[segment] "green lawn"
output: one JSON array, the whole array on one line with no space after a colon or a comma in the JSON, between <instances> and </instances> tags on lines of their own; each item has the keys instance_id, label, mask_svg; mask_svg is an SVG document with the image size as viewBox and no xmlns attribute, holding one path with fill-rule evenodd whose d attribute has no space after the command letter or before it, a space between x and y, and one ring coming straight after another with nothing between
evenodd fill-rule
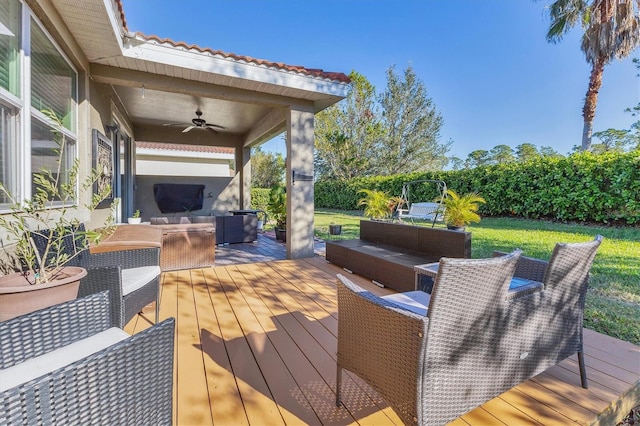
<instances>
[{"instance_id":1,"label":"green lawn","mask_svg":"<svg viewBox=\"0 0 640 426\"><path fill-rule=\"evenodd\" d=\"M472 234L472 258L491 257L494 250L509 251L515 248L523 249L524 255L548 260L555 244L559 242L579 242L591 240L597 234L604 235L604 240L594 261L586 304L584 325L588 328L635 344L640 346L640 270L640 227L615 227L591 226L509 218L483 218L482 222L466 227ZM338 237L330 237L344 239L357 238L359 234L359 222L362 218L362 213L358 211L351 212L323 209L318 209L315 213L315 233L318 238L328 239L328 225L333 223L342 225L342 235Z\"/></svg>"}]
</instances>

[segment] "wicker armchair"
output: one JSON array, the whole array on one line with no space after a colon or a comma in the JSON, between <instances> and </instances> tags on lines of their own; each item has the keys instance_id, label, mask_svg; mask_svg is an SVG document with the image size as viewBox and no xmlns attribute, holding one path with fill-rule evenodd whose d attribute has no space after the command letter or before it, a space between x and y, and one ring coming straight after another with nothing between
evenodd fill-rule
<instances>
[{"instance_id":1,"label":"wicker armchair","mask_svg":"<svg viewBox=\"0 0 640 426\"><path fill-rule=\"evenodd\" d=\"M121 329L111 327L108 295L103 292L4 321L0 323L0 425L100 424L170 425L172 421L173 361L175 320L171 318L130 337ZM104 343L106 336L122 333L115 344ZM95 342L101 343L102 350L93 347ZM37 369L45 369L44 375ZM89 352L85 356L78 352Z\"/></svg>"},{"instance_id":2,"label":"wicker armchair","mask_svg":"<svg viewBox=\"0 0 640 426\"><path fill-rule=\"evenodd\" d=\"M342 276L338 275L338 302L337 403L340 404L340 381L343 367L354 372L377 390L406 424L442 425L578 352L584 387L587 383L582 356L582 314L589 270L601 239L598 235L593 242L557 245L543 275L529 276L544 280L543 290L516 297L507 297L512 275L523 276L535 262L520 261L520 251L489 259L441 259L431 296L427 299L426 316L408 310L390 297L380 298L362 289Z\"/></svg>"},{"instance_id":3,"label":"wicker armchair","mask_svg":"<svg viewBox=\"0 0 640 426\"><path fill-rule=\"evenodd\" d=\"M541 363L549 366L554 365L573 354L577 354L582 386L588 389L588 385L583 350L583 317L590 270L597 251L603 239L602 235L596 235L593 241L582 243L558 243L555 247L549 262L523 256L518 260L514 276L543 283L546 297L551 307L547 316L538 318L538 326L545 330L544 337L539 339ZM504 252L494 252L494 256L503 256Z\"/></svg>"},{"instance_id":4,"label":"wicker armchair","mask_svg":"<svg viewBox=\"0 0 640 426\"><path fill-rule=\"evenodd\" d=\"M62 240L62 249L71 254L83 249L81 253L71 259L67 265L74 266L79 266L87 269L87 276L81 280L78 295L80 297L107 290L109 291L112 325L123 328L128 322L134 316L150 303L155 302L155 322L158 322L159 316L160 248L145 248L96 253L91 253L83 240L84 225L81 224L75 232L70 231ZM50 234L49 230L33 231L31 235L39 246L44 247L47 239Z\"/></svg>"}]
</instances>

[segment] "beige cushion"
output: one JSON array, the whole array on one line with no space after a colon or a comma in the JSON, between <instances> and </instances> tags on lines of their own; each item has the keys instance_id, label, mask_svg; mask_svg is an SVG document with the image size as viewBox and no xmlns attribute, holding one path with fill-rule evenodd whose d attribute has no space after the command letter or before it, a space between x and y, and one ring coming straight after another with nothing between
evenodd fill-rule
<instances>
[{"instance_id":1,"label":"beige cushion","mask_svg":"<svg viewBox=\"0 0 640 426\"><path fill-rule=\"evenodd\" d=\"M161 274L160 266L154 265L156 266L147 266L135 268L123 269L122 272L122 287L123 295L129 294L139 289Z\"/></svg>"},{"instance_id":2,"label":"beige cushion","mask_svg":"<svg viewBox=\"0 0 640 426\"><path fill-rule=\"evenodd\" d=\"M82 359L131 336L117 327L113 327L97 334L37 357L25 361L21 363L5 369L0 370L0 393L31 380L42 376Z\"/></svg>"},{"instance_id":3,"label":"beige cushion","mask_svg":"<svg viewBox=\"0 0 640 426\"><path fill-rule=\"evenodd\" d=\"M428 306L430 301L430 294L422 291L412 291L410 292L405 292L382 296L382 298L395 304L402 308L417 314L425 316L427 315Z\"/></svg>"}]
</instances>

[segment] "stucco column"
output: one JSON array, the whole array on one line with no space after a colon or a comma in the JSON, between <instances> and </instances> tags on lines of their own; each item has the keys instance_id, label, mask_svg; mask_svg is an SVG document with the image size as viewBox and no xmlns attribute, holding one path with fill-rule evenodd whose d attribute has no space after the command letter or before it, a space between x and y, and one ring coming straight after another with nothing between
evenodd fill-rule
<instances>
[{"instance_id":1,"label":"stucco column","mask_svg":"<svg viewBox=\"0 0 640 426\"><path fill-rule=\"evenodd\" d=\"M311 106L307 109L302 107L292 107L287 116L287 166L286 175L287 197L287 245L287 259L314 257L314 183L312 179L314 172L314 115Z\"/></svg>"},{"instance_id":2,"label":"stucco column","mask_svg":"<svg viewBox=\"0 0 640 426\"><path fill-rule=\"evenodd\" d=\"M239 209L251 209L251 176L250 147L244 147L242 148L236 148L236 166L237 170L240 174L239 189Z\"/></svg>"}]
</instances>

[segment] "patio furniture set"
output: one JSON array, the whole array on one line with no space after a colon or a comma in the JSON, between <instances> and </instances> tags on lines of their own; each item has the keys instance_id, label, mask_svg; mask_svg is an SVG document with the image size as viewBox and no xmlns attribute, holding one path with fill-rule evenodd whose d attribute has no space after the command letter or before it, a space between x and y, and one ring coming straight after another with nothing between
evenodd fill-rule
<instances>
[{"instance_id":1,"label":"patio furniture set","mask_svg":"<svg viewBox=\"0 0 640 426\"><path fill-rule=\"evenodd\" d=\"M585 243L557 244L548 262L521 256L520 249L508 254L500 253L489 259L441 258L436 271L432 264L416 267L417 275L435 277L430 293L418 290L379 297L359 287L341 274L337 275L338 297L338 331L336 404L340 405L342 369L355 373L377 390L406 424L431 425L445 424L567 358L577 353L582 387L588 388L583 351L583 314L590 267L603 237L597 236L593 241ZM519 288L512 288L514 282L522 284Z\"/></svg>"},{"instance_id":2,"label":"patio furniture set","mask_svg":"<svg viewBox=\"0 0 640 426\"><path fill-rule=\"evenodd\" d=\"M521 256L519 249L511 253L496 252L491 259L470 259L470 233L363 220L359 241L327 241L327 260L346 264L355 272L402 292L378 298L341 275L337 275L338 320L336 402L340 406L342 369L351 370L379 392L406 424L442 425L576 353L583 387L588 387L582 347L582 320L590 266L603 237L581 244L557 244L549 262ZM74 262L87 268L78 299L0 323L0 424L97 423L138 423L171 424L172 415L174 319L158 322L160 250L184 244L173 236L196 238L211 224L186 224L196 232L179 224L151 225L126 225L118 228L129 237L114 237L75 258ZM131 337L121 328L148 303L156 301L155 325ZM64 246L71 251L76 243L69 239ZM441 253L438 263L431 261Z\"/></svg>"}]
</instances>

